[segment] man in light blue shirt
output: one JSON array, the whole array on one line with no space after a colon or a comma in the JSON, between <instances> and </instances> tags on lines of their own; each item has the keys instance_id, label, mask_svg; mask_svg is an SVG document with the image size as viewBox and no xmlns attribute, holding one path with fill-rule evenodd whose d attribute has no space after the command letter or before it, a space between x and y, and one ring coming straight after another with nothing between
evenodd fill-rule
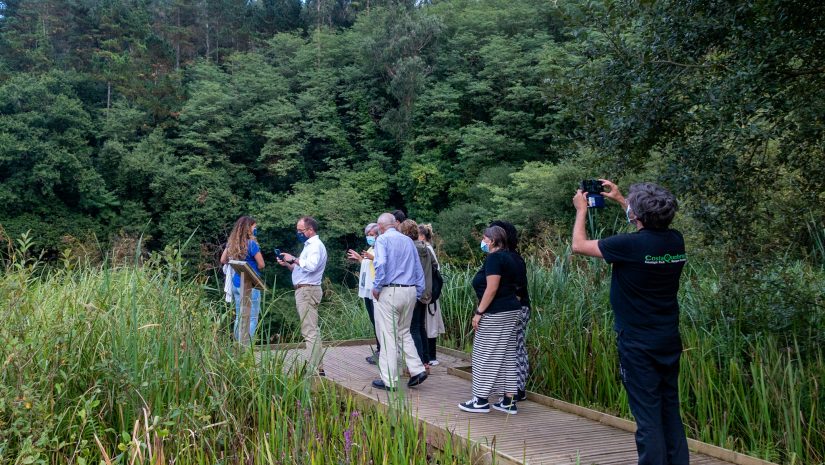
<instances>
[{"instance_id":1,"label":"man in light blue shirt","mask_svg":"<svg viewBox=\"0 0 825 465\"><path fill-rule=\"evenodd\" d=\"M376 330L382 346L379 359L379 369L381 378L372 382L373 386L379 389L396 390L398 381L397 356L399 340L404 354L405 361L411 376L407 386L416 386L427 378L426 370L417 353L410 331L410 326L415 302L423 294L425 287L424 276L418 253L412 240L395 229L396 219L391 213L384 213L378 218L379 236L375 244L375 260L374 264L376 273L372 291L375 304L375 314Z\"/></svg>"}]
</instances>

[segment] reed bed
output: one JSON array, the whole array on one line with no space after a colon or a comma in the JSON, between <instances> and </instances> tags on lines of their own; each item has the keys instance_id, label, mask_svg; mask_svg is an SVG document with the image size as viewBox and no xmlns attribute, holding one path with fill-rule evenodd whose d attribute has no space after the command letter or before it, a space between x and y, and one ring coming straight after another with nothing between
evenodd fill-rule
<instances>
[{"instance_id":1,"label":"reed bed","mask_svg":"<svg viewBox=\"0 0 825 465\"><path fill-rule=\"evenodd\" d=\"M825 270L817 263L792 262L737 269L696 256L684 272L681 289L683 353L680 383L683 417L690 437L781 464L825 464L825 389L820 388L825 378L825 292ZM530 390L632 419L625 394L620 382L612 313L609 303L610 269L603 261L571 256L568 249L549 263L528 262L528 277L534 310L528 333L528 349L532 368L528 386ZM471 315L478 301L470 285L476 266L444 266L445 284L441 301L447 333L438 340L442 345L466 351L472 350ZM349 338L373 337L364 306L353 290L329 285L321 320L324 337ZM294 312L291 302L271 306L273 314Z\"/></svg>"},{"instance_id":2,"label":"reed bed","mask_svg":"<svg viewBox=\"0 0 825 465\"><path fill-rule=\"evenodd\" d=\"M825 360L820 343L825 332L825 309L821 290L825 288L825 275L820 268L796 263L782 268L783 289L753 287L765 281L772 282L774 269L753 272L752 281L737 288L706 261L686 269L681 292L683 352L680 386L683 414L689 437L784 464L825 464L825 389L819 388L825 378ZM603 261L569 256L569 252L557 258L550 267L529 263L530 294L534 307L527 338L532 370L527 389L631 419L626 395L620 383L612 315L609 304L610 269ZM445 293L442 300L447 333L442 342L468 351L472 341L470 318L477 301L469 285L475 268L451 268L445 272ZM806 314L804 324L794 325L775 320L796 318L797 313Z\"/></svg>"},{"instance_id":3,"label":"reed bed","mask_svg":"<svg viewBox=\"0 0 825 465\"><path fill-rule=\"evenodd\" d=\"M26 262L9 262L0 277L2 320L0 335L0 464L155 464L159 463L230 464L242 463L281 464L384 464L469 463L469 452L451 442L438 450L427 445L426 432L399 404L390 405L390 412L359 406L349 397L312 381L298 370L286 370L283 353L240 348L228 338L230 313L222 302L209 296L198 282L183 279L179 265L83 266L45 269ZM269 302L273 307L284 296L271 295Z\"/></svg>"}]
</instances>

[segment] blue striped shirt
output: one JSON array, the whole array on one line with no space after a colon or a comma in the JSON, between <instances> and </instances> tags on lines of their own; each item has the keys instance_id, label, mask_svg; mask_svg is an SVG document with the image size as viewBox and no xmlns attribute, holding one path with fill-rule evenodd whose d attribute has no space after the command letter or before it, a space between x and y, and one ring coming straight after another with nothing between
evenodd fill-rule
<instances>
[{"instance_id":1,"label":"blue striped shirt","mask_svg":"<svg viewBox=\"0 0 825 465\"><path fill-rule=\"evenodd\" d=\"M425 289L425 280L421 263L414 242L408 237L400 233L394 228L390 228L377 238L374 248L375 248L375 279L372 288L379 293L388 284L411 285L416 286L416 295L419 300Z\"/></svg>"}]
</instances>

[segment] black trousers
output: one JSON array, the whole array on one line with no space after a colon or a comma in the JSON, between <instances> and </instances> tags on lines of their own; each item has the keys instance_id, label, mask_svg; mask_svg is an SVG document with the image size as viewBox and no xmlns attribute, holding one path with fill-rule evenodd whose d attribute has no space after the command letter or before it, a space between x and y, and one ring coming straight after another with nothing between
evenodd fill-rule
<instances>
[{"instance_id":1,"label":"black trousers","mask_svg":"<svg viewBox=\"0 0 825 465\"><path fill-rule=\"evenodd\" d=\"M620 361L620 374L629 399L629 405L637 424L636 441L639 465L689 465L689 454L683 424L680 416L678 382L680 358L682 350L680 341L651 348L651 342L628 338L620 333L618 339L618 350Z\"/></svg>"},{"instance_id":2,"label":"black trousers","mask_svg":"<svg viewBox=\"0 0 825 465\"><path fill-rule=\"evenodd\" d=\"M426 309L427 305L420 302L416 301L410 328L410 332L420 360L425 364L429 362L428 353L429 352L428 341L426 330Z\"/></svg>"},{"instance_id":3,"label":"black trousers","mask_svg":"<svg viewBox=\"0 0 825 465\"><path fill-rule=\"evenodd\" d=\"M374 335L376 336L376 344L377 348L376 351L380 353L380 343L377 337L377 333L375 324L374 309L374 303L372 299L368 297L365 297L364 300L367 311L374 331Z\"/></svg>"},{"instance_id":4,"label":"black trousers","mask_svg":"<svg viewBox=\"0 0 825 465\"><path fill-rule=\"evenodd\" d=\"M437 360L437 356L436 352L437 348L437 338L428 338L428 358L427 362Z\"/></svg>"}]
</instances>

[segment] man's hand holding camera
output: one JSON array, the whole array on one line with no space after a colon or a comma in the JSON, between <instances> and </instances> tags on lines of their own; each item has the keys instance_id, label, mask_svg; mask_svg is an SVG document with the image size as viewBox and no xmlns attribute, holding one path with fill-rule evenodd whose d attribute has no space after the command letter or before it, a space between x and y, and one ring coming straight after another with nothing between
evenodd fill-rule
<instances>
[{"instance_id":1,"label":"man's hand holding camera","mask_svg":"<svg viewBox=\"0 0 825 465\"><path fill-rule=\"evenodd\" d=\"M611 181L604 179L588 180L582 181L581 185L573 199L573 204L577 211L586 211L588 207L596 206L588 199L589 195L599 195L617 202L624 210L626 207L626 202L624 197L616 184Z\"/></svg>"},{"instance_id":2,"label":"man's hand holding camera","mask_svg":"<svg viewBox=\"0 0 825 465\"><path fill-rule=\"evenodd\" d=\"M608 180L604 179L599 179L602 183L602 187L607 189L602 191L602 195L607 198L616 202L624 209L627 207L626 202L624 197L617 186L612 182Z\"/></svg>"},{"instance_id":3,"label":"man's hand holding camera","mask_svg":"<svg viewBox=\"0 0 825 465\"><path fill-rule=\"evenodd\" d=\"M605 179L589 180L582 181L580 187L573 197L572 202L577 212L573 232L573 240L572 247L574 253L601 258L602 254L598 246L598 240L588 240L585 225L587 216L586 213L588 208L603 206L603 200L596 202L591 198L594 196L603 196L618 203L624 210L626 207L626 202L618 187L615 183Z\"/></svg>"}]
</instances>

